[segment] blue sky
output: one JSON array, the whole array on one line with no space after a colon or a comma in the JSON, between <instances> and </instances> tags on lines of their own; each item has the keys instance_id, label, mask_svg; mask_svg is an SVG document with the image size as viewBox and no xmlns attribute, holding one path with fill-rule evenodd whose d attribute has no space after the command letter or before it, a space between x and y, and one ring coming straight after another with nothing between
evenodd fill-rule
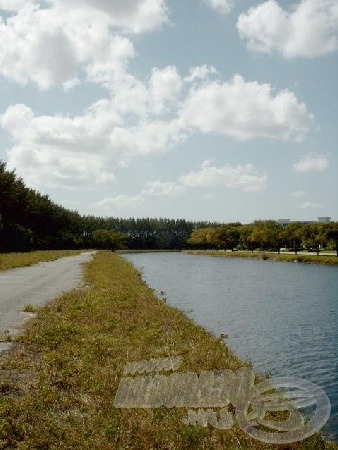
<instances>
[{"instance_id":1,"label":"blue sky","mask_svg":"<svg viewBox=\"0 0 338 450\"><path fill-rule=\"evenodd\" d=\"M0 156L29 186L49 195L54 201L85 214L131 217L165 217L197 220L250 222L256 219L285 218L309 220L326 215L338 220L337 136L338 90L338 0L269 1L214 0L0 0Z\"/></svg>"}]
</instances>

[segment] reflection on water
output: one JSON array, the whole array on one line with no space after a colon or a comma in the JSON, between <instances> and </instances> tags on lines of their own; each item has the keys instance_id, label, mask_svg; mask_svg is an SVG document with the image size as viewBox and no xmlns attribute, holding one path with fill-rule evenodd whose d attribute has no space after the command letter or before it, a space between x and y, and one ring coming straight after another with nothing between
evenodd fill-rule
<instances>
[{"instance_id":1,"label":"reflection on water","mask_svg":"<svg viewBox=\"0 0 338 450\"><path fill-rule=\"evenodd\" d=\"M255 370L261 373L269 372L274 375L305 378L319 385L330 398L332 409L330 420L323 430L327 438L338 441L338 379L337 375L338 361L338 268L315 265L309 265L241 259L192 256L176 253L146 253L125 255L142 273L145 281L159 293L164 292L168 303L182 310L196 322L202 325L216 336L225 331L229 336L227 343L240 358L252 361Z\"/></svg>"}]
</instances>

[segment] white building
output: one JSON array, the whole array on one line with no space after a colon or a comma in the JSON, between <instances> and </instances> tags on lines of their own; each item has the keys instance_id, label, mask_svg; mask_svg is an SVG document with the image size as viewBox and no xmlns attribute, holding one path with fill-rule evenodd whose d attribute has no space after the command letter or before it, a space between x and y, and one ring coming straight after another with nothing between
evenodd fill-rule
<instances>
[{"instance_id":1,"label":"white building","mask_svg":"<svg viewBox=\"0 0 338 450\"><path fill-rule=\"evenodd\" d=\"M331 217L318 217L318 222L321 223L330 223L331 221Z\"/></svg>"},{"instance_id":2,"label":"white building","mask_svg":"<svg viewBox=\"0 0 338 450\"><path fill-rule=\"evenodd\" d=\"M286 226L292 223L311 224L316 223L330 223L331 221L331 217L318 217L317 220L317 222L315 221L293 221L289 219L278 219L277 222L279 225Z\"/></svg>"}]
</instances>

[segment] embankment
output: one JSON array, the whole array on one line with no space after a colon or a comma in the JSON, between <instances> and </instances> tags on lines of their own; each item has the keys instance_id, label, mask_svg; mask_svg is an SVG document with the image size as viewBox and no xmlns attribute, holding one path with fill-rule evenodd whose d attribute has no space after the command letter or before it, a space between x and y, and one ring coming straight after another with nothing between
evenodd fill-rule
<instances>
[{"instance_id":1,"label":"embankment","mask_svg":"<svg viewBox=\"0 0 338 450\"><path fill-rule=\"evenodd\" d=\"M127 262L112 252L100 252L85 267L85 287L67 294L39 310L37 315L17 342L13 352L1 360L0 373L0 448L41 449L138 449L225 449L229 450L270 449L285 450L335 448L324 444L322 437L318 434L298 443L281 445L267 444L250 438L235 424L230 430L220 430L212 427L188 426L183 424L182 419L187 416L187 411L182 408L134 409L118 409L113 406L115 395L126 364L135 361L182 356L183 362L180 371L202 372L228 368L233 371L245 365L226 346L188 319L180 312L168 306L156 297L151 289L144 284L139 273Z\"/></svg>"}]
</instances>

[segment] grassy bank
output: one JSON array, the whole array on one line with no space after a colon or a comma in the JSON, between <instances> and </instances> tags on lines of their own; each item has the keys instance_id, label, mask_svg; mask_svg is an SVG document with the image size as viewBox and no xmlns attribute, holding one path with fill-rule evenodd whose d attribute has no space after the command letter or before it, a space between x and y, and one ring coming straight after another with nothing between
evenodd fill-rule
<instances>
[{"instance_id":1,"label":"grassy bank","mask_svg":"<svg viewBox=\"0 0 338 450\"><path fill-rule=\"evenodd\" d=\"M0 271L20 267L30 266L39 262L43 262L52 261L60 258L66 256L73 256L81 253L81 250L53 250L51 251L38 251L23 253L0 253Z\"/></svg>"},{"instance_id":2,"label":"grassy bank","mask_svg":"<svg viewBox=\"0 0 338 450\"><path fill-rule=\"evenodd\" d=\"M247 258L254 259L275 261L290 262L294 262L312 264L338 265L338 257L335 255L330 256L320 255L308 255L300 254L296 255L292 254L281 254L265 252L258 252L242 251L228 252L212 250L190 250L184 252L188 254L220 257L237 258Z\"/></svg>"},{"instance_id":3,"label":"grassy bank","mask_svg":"<svg viewBox=\"0 0 338 450\"><path fill-rule=\"evenodd\" d=\"M11 355L0 361L0 449L95 449L99 450L132 449L211 449L243 450L256 449L278 449L283 450L337 448L325 445L320 435L316 435L302 442L288 445L270 445L251 439L235 425L232 429L224 431L196 426L186 426L181 422L188 412L182 408L136 409L118 409L113 406L115 394L126 363L154 358L183 355L183 363L180 371L198 372L226 368L234 370L245 365L229 349L179 312L155 297L153 291L144 284L139 274L125 260L110 252L97 253L85 270L86 287L63 296L39 311L37 316L17 343Z\"/></svg>"}]
</instances>

